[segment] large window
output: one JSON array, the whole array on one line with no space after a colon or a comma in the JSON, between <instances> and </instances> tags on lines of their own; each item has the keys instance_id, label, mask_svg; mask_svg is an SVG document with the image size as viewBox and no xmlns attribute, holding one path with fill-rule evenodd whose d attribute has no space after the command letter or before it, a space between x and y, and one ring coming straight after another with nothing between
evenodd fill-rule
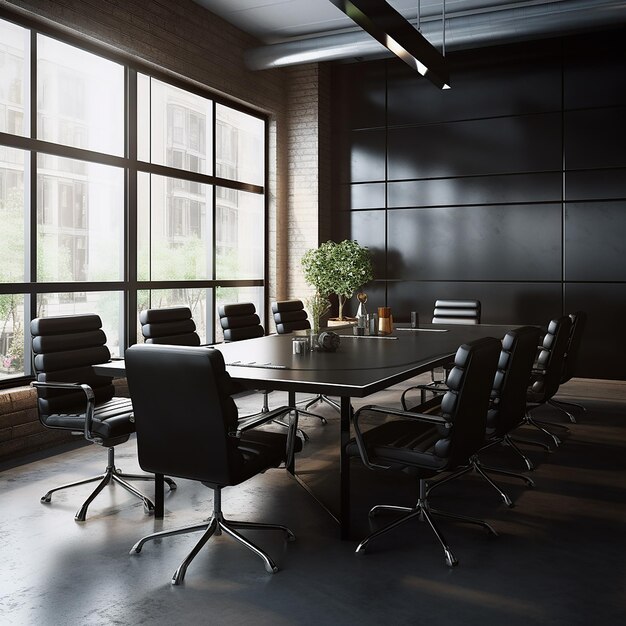
<instances>
[{"instance_id":1,"label":"large window","mask_svg":"<svg viewBox=\"0 0 626 626\"><path fill-rule=\"evenodd\" d=\"M216 309L221 302L253 301L262 316L265 308L265 193L266 123L263 118L210 93L137 66L86 44L78 44L51 31L33 32L14 21L0 20L0 384L19 384L31 375L29 325L34 317L92 312L101 316L111 352L121 356L126 346L140 339L137 314L144 308L189 305L203 342L221 341Z\"/></svg>"}]
</instances>

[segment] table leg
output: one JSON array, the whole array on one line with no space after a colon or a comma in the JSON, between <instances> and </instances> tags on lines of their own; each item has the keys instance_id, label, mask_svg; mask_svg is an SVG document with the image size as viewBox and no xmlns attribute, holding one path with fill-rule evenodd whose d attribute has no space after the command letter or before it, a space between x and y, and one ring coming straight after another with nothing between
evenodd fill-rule
<instances>
[{"instance_id":1,"label":"table leg","mask_svg":"<svg viewBox=\"0 0 626 626\"><path fill-rule=\"evenodd\" d=\"M294 407L296 400L296 393L292 391L288 391L288 406ZM295 474L295 454L294 454L290 463L286 466L286 470L293 475Z\"/></svg>"},{"instance_id":2,"label":"table leg","mask_svg":"<svg viewBox=\"0 0 626 626\"><path fill-rule=\"evenodd\" d=\"M340 521L340 535L343 540L350 538L350 520L351 516L350 507L350 460L346 452L346 447L350 439L350 425L352 410L350 397L341 396L341 403L340 434L340 511L339 515Z\"/></svg>"},{"instance_id":3,"label":"table leg","mask_svg":"<svg viewBox=\"0 0 626 626\"><path fill-rule=\"evenodd\" d=\"M155 509L154 513L155 519L163 519L164 515L164 474L155 474Z\"/></svg>"}]
</instances>

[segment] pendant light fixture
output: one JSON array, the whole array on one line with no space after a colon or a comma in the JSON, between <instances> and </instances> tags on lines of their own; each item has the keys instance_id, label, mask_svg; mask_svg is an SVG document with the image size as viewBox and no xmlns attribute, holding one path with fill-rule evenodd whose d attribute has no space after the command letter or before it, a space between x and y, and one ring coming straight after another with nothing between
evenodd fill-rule
<instances>
[{"instance_id":1,"label":"pendant light fixture","mask_svg":"<svg viewBox=\"0 0 626 626\"><path fill-rule=\"evenodd\" d=\"M368 33L404 62L441 89L450 89L449 73L444 56L433 46L399 13L384 0L329 0L337 7ZM443 17L444 39L444 54L445 52L445 0L444 0Z\"/></svg>"}]
</instances>

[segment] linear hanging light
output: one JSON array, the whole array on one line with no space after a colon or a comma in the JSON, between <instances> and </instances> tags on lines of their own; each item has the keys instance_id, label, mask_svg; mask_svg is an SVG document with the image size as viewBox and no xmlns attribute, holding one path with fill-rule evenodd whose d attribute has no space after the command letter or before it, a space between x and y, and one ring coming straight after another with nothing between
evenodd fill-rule
<instances>
[{"instance_id":1,"label":"linear hanging light","mask_svg":"<svg viewBox=\"0 0 626 626\"><path fill-rule=\"evenodd\" d=\"M445 57L433 46L399 13L384 0L329 0L369 34L421 75L428 79L440 89L450 89L449 72L447 68Z\"/></svg>"}]
</instances>

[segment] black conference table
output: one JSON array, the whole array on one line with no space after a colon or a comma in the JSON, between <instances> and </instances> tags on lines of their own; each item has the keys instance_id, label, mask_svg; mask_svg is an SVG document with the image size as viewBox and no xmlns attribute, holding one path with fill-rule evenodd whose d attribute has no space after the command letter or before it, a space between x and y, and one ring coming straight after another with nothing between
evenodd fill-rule
<instances>
[{"instance_id":1,"label":"black conference table","mask_svg":"<svg viewBox=\"0 0 626 626\"><path fill-rule=\"evenodd\" d=\"M257 390L281 390L289 393L289 406L295 405L296 392L340 396L340 438L339 442L340 480L339 510L334 517L339 521L341 538L348 539L350 532L350 464L345 448L350 438L351 398L363 398L443 364L454 355L459 345L480 338L490 336L501 338L511 326L495 325L425 325L416 330L397 326L392 336L354 337L351 327L335 329L342 339L336 352L312 352L302 355L293 353L292 346L294 335L272 335L236 342L217 344L211 347L222 352L230 375L246 388ZM97 374L120 377L125 375L124 361L113 361L93 367ZM158 481L156 494L157 516L163 516L162 482ZM289 469L295 476L295 466Z\"/></svg>"}]
</instances>

